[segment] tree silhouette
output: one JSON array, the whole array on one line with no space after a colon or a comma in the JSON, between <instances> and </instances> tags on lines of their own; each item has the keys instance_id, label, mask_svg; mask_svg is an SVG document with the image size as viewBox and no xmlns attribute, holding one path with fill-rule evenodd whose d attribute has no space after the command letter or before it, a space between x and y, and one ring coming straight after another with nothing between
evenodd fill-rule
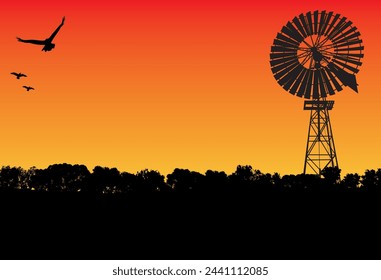
<instances>
[{"instance_id":1,"label":"tree silhouette","mask_svg":"<svg viewBox=\"0 0 381 280\"><path fill-rule=\"evenodd\" d=\"M334 167L325 167L321 172L321 174L324 178L324 182L325 180L326 187L331 187L339 184L340 180L340 177L341 169L340 169L336 166Z\"/></svg>"},{"instance_id":2,"label":"tree silhouette","mask_svg":"<svg viewBox=\"0 0 381 280\"><path fill-rule=\"evenodd\" d=\"M231 189L240 190L246 190L246 191L251 187L254 180L254 172L252 166L248 165L242 166L243 165L238 165L235 172L231 174L228 178L229 178L229 184Z\"/></svg>"},{"instance_id":3,"label":"tree silhouette","mask_svg":"<svg viewBox=\"0 0 381 280\"><path fill-rule=\"evenodd\" d=\"M137 189L137 178L135 174L132 174L127 172L124 172L120 173L120 192L125 194L133 191Z\"/></svg>"},{"instance_id":4,"label":"tree silhouette","mask_svg":"<svg viewBox=\"0 0 381 280\"><path fill-rule=\"evenodd\" d=\"M3 166L0 171L0 188L3 189L7 190L16 189L20 188L21 183L23 180L22 175L23 177L23 170L21 167L17 167Z\"/></svg>"},{"instance_id":5,"label":"tree silhouette","mask_svg":"<svg viewBox=\"0 0 381 280\"><path fill-rule=\"evenodd\" d=\"M136 188L135 190L139 192L153 192L162 191L164 192L169 190L169 186L165 183L164 178L164 176L162 175L157 171L145 169L137 173L136 177L137 183Z\"/></svg>"},{"instance_id":6,"label":"tree silhouette","mask_svg":"<svg viewBox=\"0 0 381 280\"><path fill-rule=\"evenodd\" d=\"M374 192L375 191L381 191L381 170L380 168L376 171L373 169L369 170L367 169L364 174L364 175L361 176L361 182L362 188L366 189L365 190Z\"/></svg>"},{"instance_id":7,"label":"tree silhouette","mask_svg":"<svg viewBox=\"0 0 381 280\"><path fill-rule=\"evenodd\" d=\"M228 177L226 173L222 171L222 172L217 171L207 170L205 174L204 183L204 187L206 192L214 193L219 192L226 192L228 187Z\"/></svg>"},{"instance_id":8,"label":"tree silhouette","mask_svg":"<svg viewBox=\"0 0 381 280\"><path fill-rule=\"evenodd\" d=\"M0 170L0 191L11 190L81 193L86 195L121 194L171 192L178 194L182 193L207 194L222 194L226 195L234 193L251 195L253 193L260 194L266 192L303 192L311 190L317 192L321 191L330 192L339 190L343 192L347 191L356 192L360 191L369 192L381 191L381 168L368 170L361 176L357 173L347 174L340 180L341 169L334 167L328 167L322 170L323 179L314 174L287 174L282 176L277 173L263 173L249 165L238 165L235 171L229 175L224 172L208 170L204 174L186 169L175 168L173 172L165 177L157 171L145 169L133 174L126 172L120 172L115 168L97 166L90 172L85 165L61 163L51 165L44 169L39 169L35 167L25 170L20 167L3 166Z\"/></svg>"},{"instance_id":9,"label":"tree silhouette","mask_svg":"<svg viewBox=\"0 0 381 280\"><path fill-rule=\"evenodd\" d=\"M64 163L62 164L55 164L51 165L43 172L44 180L47 185L48 190L53 191L58 191L79 192L85 188L90 174L86 166L82 165L73 165Z\"/></svg>"},{"instance_id":10,"label":"tree silhouette","mask_svg":"<svg viewBox=\"0 0 381 280\"><path fill-rule=\"evenodd\" d=\"M197 172L191 171L187 169L182 169L176 168L172 173L167 175L167 182L174 190L178 192L201 191L204 184L204 175L201 174Z\"/></svg>"},{"instance_id":11,"label":"tree silhouette","mask_svg":"<svg viewBox=\"0 0 381 280\"><path fill-rule=\"evenodd\" d=\"M348 173L350 174L346 174L341 182L342 188L343 189L348 189L355 190L359 188L360 184L360 179L361 177L356 173Z\"/></svg>"},{"instance_id":12,"label":"tree silhouette","mask_svg":"<svg viewBox=\"0 0 381 280\"><path fill-rule=\"evenodd\" d=\"M90 176L90 184L89 189L86 191L90 193L105 194L113 194L121 192L120 187L120 171L116 168L109 168L107 167L95 166L92 173Z\"/></svg>"}]
</instances>

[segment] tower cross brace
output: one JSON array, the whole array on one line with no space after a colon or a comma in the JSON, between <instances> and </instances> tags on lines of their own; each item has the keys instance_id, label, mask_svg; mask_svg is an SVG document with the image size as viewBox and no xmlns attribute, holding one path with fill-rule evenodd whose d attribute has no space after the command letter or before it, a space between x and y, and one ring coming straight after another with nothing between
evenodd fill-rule
<instances>
[{"instance_id":1,"label":"tower cross brace","mask_svg":"<svg viewBox=\"0 0 381 280\"><path fill-rule=\"evenodd\" d=\"M338 167L338 161L334 141L329 112L333 107L335 101L328 101L324 98L319 99L304 101L304 110L310 110L310 119L308 133L304 167L304 174L312 172L320 176L322 171L325 167Z\"/></svg>"}]
</instances>

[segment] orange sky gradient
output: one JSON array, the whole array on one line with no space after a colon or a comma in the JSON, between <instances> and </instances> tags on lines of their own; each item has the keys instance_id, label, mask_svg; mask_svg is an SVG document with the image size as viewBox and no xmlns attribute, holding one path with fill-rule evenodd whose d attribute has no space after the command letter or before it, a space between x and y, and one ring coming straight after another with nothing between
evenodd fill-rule
<instances>
[{"instance_id":1,"label":"orange sky gradient","mask_svg":"<svg viewBox=\"0 0 381 280\"><path fill-rule=\"evenodd\" d=\"M381 168L381 108L379 68L381 64L380 47L381 20L379 15L381 4L372 0L354 1L203 1L199 0L189 1L79 1L69 0L56 2L18 0L1 4L0 114L2 127L0 150L0 165L44 168L55 163L85 164L91 170L96 164L134 173L146 168L156 170L165 175L172 172L174 168L185 168L203 173L209 169L232 173L238 164L249 165L264 172L286 174L302 173L307 139L309 112L303 110L303 100L288 93L278 85L271 72L269 61L270 48L276 35L287 22L300 13L317 10L333 11L347 17L359 30L365 46L363 63L356 78L359 85L359 95L347 88L332 97L335 103L331 118L339 165L343 174L356 172L362 174L367 169ZM42 47L18 42L16 36L26 39L46 39L60 23L64 15L67 20L55 39L56 47L52 52L41 52ZM9 74L13 71L26 73L29 77L19 80ZM22 85L32 85L37 90L27 93Z\"/></svg>"}]
</instances>

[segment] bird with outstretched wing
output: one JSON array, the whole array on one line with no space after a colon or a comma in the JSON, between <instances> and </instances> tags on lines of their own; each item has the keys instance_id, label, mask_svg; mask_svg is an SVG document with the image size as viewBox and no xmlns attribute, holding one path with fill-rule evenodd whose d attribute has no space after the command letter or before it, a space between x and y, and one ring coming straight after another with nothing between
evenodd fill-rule
<instances>
[{"instance_id":1,"label":"bird with outstretched wing","mask_svg":"<svg viewBox=\"0 0 381 280\"><path fill-rule=\"evenodd\" d=\"M32 87L28 86L23 86L23 88L24 88L28 91L32 90L36 90Z\"/></svg>"},{"instance_id":2,"label":"bird with outstretched wing","mask_svg":"<svg viewBox=\"0 0 381 280\"><path fill-rule=\"evenodd\" d=\"M21 73L12 72L9 74L15 75L17 79L20 79L22 77L27 77L27 75L20 72Z\"/></svg>"},{"instance_id":3,"label":"bird with outstretched wing","mask_svg":"<svg viewBox=\"0 0 381 280\"><path fill-rule=\"evenodd\" d=\"M51 35L50 37L44 40L39 40L31 39L25 40L18 37L16 37L19 42L28 43L38 45L44 45L42 51L50 51L56 46L52 42L55 37L61 28L64 24L65 20L65 18L64 16L61 23Z\"/></svg>"}]
</instances>

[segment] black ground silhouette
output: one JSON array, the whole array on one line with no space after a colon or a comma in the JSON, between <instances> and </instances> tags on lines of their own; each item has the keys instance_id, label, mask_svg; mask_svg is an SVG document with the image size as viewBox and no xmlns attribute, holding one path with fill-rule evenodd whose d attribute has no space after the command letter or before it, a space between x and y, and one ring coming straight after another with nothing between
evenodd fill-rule
<instances>
[{"instance_id":1,"label":"black ground silhouette","mask_svg":"<svg viewBox=\"0 0 381 280\"><path fill-rule=\"evenodd\" d=\"M18 41L25 43L27 43L39 45L44 45L42 51L50 51L56 46L52 42L55 37L59 31L62 26L64 25L65 17L63 17L61 24L60 24L50 37L44 40L39 40L31 39L25 40L18 37L17 36Z\"/></svg>"},{"instance_id":2,"label":"black ground silhouette","mask_svg":"<svg viewBox=\"0 0 381 280\"><path fill-rule=\"evenodd\" d=\"M340 170L336 168L327 169L324 173L325 178L304 174L290 175L266 174L247 166L238 166L235 172L229 175L223 172L209 170L204 174L184 169L176 169L166 177L154 170L143 170L134 174L119 171L115 168L97 166L90 172L84 165L54 164L45 169L32 168L27 170L17 167L3 166L0 170L0 219L2 244L0 252L0 258L7 259L380 259L381 243L378 222L381 211L379 205L381 194L381 170L367 170L364 175L348 174L340 181Z\"/></svg>"},{"instance_id":3,"label":"black ground silhouette","mask_svg":"<svg viewBox=\"0 0 381 280\"><path fill-rule=\"evenodd\" d=\"M20 79L22 77L27 77L27 75L20 72L21 73L12 72L9 74L15 75L17 79Z\"/></svg>"}]
</instances>

